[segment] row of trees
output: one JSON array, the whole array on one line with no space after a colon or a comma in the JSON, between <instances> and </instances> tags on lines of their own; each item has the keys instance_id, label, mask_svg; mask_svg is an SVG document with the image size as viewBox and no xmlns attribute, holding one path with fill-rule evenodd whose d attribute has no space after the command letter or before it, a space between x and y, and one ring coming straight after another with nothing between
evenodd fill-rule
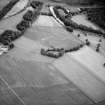
<instances>
[{"instance_id":1,"label":"row of trees","mask_svg":"<svg viewBox=\"0 0 105 105\"><path fill-rule=\"evenodd\" d=\"M85 45L81 44L79 45L69 49L59 48L55 48L41 49L40 53L41 51L41 55L42 55L54 58L58 58L62 56L66 53L76 51L83 47Z\"/></svg>"},{"instance_id":2,"label":"row of trees","mask_svg":"<svg viewBox=\"0 0 105 105\"><path fill-rule=\"evenodd\" d=\"M0 12L0 20L8 13L19 0L11 0Z\"/></svg>"},{"instance_id":3,"label":"row of trees","mask_svg":"<svg viewBox=\"0 0 105 105\"><path fill-rule=\"evenodd\" d=\"M0 43L2 43L4 45L10 45L12 42L13 41L22 35L17 31L7 30L3 32L0 37Z\"/></svg>"},{"instance_id":4,"label":"row of trees","mask_svg":"<svg viewBox=\"0 0 105 105\"><path fill-rule=\"evenodd\" d=\"M30 27L30 25L34 22L32 21L36 21L35 20L40 13L40 11L42 7L43 3L38 1L32 1L30 4L30 5L34 10L35 11L29 10L27 11L25 15L24 13L23 20L18 24L17 24L16 28L23 33L24 33L26 29Z\"/></svg>"},{"instance_id":5,"label":"row of trees","mask_svg":"<svg viewBox=\"0 0 105 105\"><path fill-rule=\"evenodd\" d=\"M69 18L64 17L68 14L67 13L66 11L65 16L60 15L60 14L57 7L55 7L54 10L55 13L58 18L64 23L66 27L70 27L69 26L71 27L66 29L69 30L72 32L72 29L76 29L89 32L94 33L99 35L103 35L104 37L105 33L101 32L103 31L92 29L94 28L88 27L87 26L80 24L82 25L79 25L75 22L70 19L72 17ZM72 16L72 14L70 15ZM64 12L65 12L65 11L64 10Z\"/></svg>"},{"instance_id":6,"label":"row of trees","mask_svg":"<svg viewBox=\"0 0 105 105\"><path fill-rule=\"evenodd\" d=\"M4 31L0 36L0 42L4 45L10 45L12 42L13 41L17 39L18 38L23 35L23 34L26 30L26 29L30 27L30 26L34 20L38 15L41 9L42 5L42 3L38 2L36 1L37 2L33 1L35 2L30 3L32 4L30 5L34 4L34 11L30 11L26 12L26 13L23 17L22 21L18 24L17 23L16 29L17 27L17 31L7 30ZM36 6L37 6L35 9L35 4L36 2ZM39 5L37 4L39 3Z\"/></svg>"}]
</instances>

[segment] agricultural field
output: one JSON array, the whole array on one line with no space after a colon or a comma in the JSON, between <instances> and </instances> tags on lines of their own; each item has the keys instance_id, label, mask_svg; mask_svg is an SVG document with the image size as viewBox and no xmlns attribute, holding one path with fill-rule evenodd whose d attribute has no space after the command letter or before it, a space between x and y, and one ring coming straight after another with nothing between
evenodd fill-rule
<instances>
[{"instance_id":1,"label":"agricultural field","mask_svg":"<svg viewBox=\"0 0 105 105\"><path fill-rule=\"evenodd\" d=\"M14 41L13 40L14 48L9 51L9 52L4 54L0 56L0 105L104 105L105 97L105 64L104 66L105 60L105 39L94 34L89 32L84 32L79 30L75 30L72 32L67 31L64 26L63 26L52 16L42 15L40 14L37 18L24 33L21 37ZM20 0L20 2L14 6L0 22L0 34L8 29L16 31L17 30L16 25L22 20L23 16L28 10L32 10L32 8L28 7L23 11L16 15L12 15L23 9L27 4L29 0L23 0L25 1ZM85 45L77 51L64 53L62 57L56 58L45 56L40 53L41 49L60 48L64 48L65 51L73 48L79 45ZM82 24L97 29L101 29L92 23L86 20L86 19L83 15L73 16L72 21L74 21L78 24ZM48 4L55 5L57 4L51 0L43 0L44 4L40 12L50 13L49 9ZM100 51L98 53L96 50L97 44L101 43ZM74 11L79 10L75 7L71 7L67 5L67 9L69 7L73 12L73 8L75 8ZM89 46L85 44L87 38L90 43ZM66 6L66 4L62 4L58 2L57 5L62 5ZM3 0L0 1L2 3L4 3Z\"/></svg>"}]
</instances>

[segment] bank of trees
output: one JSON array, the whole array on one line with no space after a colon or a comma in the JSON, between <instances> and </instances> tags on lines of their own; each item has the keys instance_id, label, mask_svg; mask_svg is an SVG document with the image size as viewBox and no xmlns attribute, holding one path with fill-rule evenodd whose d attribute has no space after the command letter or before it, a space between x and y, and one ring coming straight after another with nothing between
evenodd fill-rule
<instances>
[{"instance_id":1,"label":"bank of trees","mask_svg":"<svg viewBox=\"0 0 105 105\"><path fill-rule=\"evenodd\" d=\"M39 2L35 1L33 3L32 1L30 5L35 9L32 11L30 11L30 10L26 12L26 13L23 17L23 18L20 23L19 22L16 26L17 30L16 31L10 30L8 30L8 29L3 32L0 36L0 43L4 45L5 46L10 46L10 48L13 48L13 46L12 42L23 35L23 34L27 29L27 28L31 27L30 26L40 13L41 8L43 4L44 3L37 1Z\"/></svg>"},{"instance_id":2,"label":"bank of trees","mask_svg":"<svg viewBox=\"0 0 105 105\"><path fill-rule=\"evenodd\" d=\"M103 35L104 37L105 33L103 33L102 31L99 30L96 30L90 27L87 27L87 26L80 24L80 25L75 22L71 20L72 17L68 17L66 18L66 16L68 12L66 11L66 9L59 8L56 6L54 7L54 12L55 12L55 14L56 14L57 18L59 18L65 24L66 27L69 27L70 26L70 28L67 28L68 31L70 30L72 32L72 29L78 29L78 30L87 31L88 32L94 33L99 35ZM65 16L62 15L59 13L58 9L62 9L62 10L65 10L64 12L65 12ZM99 21L96 20L96 23L98 23L99 22L101 24ZM86 11L86 9L84 11ZM70 16L72 16L72 14ZM98 17L96 16L96 18ZM95 18L95 16L94 17ZM66 11L66 12L65 11ZM70 14L70 13L69 13ZM99 17L99 16L98 16ZM92 20L91 20L92 21ZM105 25L105 24L104 25Z\"/></svg>"}]
</instances>

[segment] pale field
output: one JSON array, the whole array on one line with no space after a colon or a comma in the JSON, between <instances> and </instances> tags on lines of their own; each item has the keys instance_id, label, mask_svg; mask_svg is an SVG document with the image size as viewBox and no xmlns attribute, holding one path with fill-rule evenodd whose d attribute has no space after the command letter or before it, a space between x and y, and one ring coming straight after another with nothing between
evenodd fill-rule
<instances>
[{"instance_id":1,"label":"pale field","mask_svg":"<svg viewBox=\"0 0 105 105\"><path fill-rule=\"evenodd\" d=\"M95 77L97 76L93 76L95 75L89 72L90 68L89 67L93 67L92 65L90 65L92 66L88 65L94 62L90 57L86 56L86 57L83 56L84 57L82 62L79 62L76 58L75 60L76 53L74 57L72 53L69 53L67 54L61 58L55 61L53 64L58 70L68 78L68 80L72 81L75 85L81 89L89 98L96 102L98 102L104 100L105 94L105 85L102 81L97 78L100 76ZM84 47L82 51L79 52L83 53L81 52L86 51L86 55L88 53ZM94 70L98 68L94 65L94 69ZM91 62L85 62L88 60L85 59L87 59ZM84 65L84 62L88 64L86 65ZM95 57L99 59L96 55ZM82 54L81 53L81 57L82 59ZM77 54L78 56L78 51ZM91 56L91 52L90 55ZM103 72L102 70L101 72Z\"/></svg>"},{"instance_id":2,"label":"pale field","mask_svg":"<svg viewBox=\"0 0 105 105\"><path fill-rule=\"evenodd\" d=\"M104 77L105 73L104 69L105 69L103 65L105 61L105 57L104 57L100 54L96 52L90 48L89 47L85 47L79 51L69 54L67 55L69 55L76 60L85 66L86 66L86 69L87 67L90 71L91 72L99 78L104 82L105 82L105 75Z\"/></svg>"}]
</instances>

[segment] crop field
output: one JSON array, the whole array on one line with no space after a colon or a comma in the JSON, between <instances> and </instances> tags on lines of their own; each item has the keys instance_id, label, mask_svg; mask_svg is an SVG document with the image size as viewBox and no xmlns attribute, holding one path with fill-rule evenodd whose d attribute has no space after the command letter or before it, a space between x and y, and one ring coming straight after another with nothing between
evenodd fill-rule
<instances>
[{"instance_id":1,"label":"crop field","mask_svg":"<svg viewBox=\"0 0 105 105\"><path fill-rule=\"evenodd\" d=\"M8 52L0 56L0 105L104 105L105 95L105 68L103 65L105 62L105 40L102 38L95 35L91 33L74 30L73 32L69 32L59 23L56 20L53 16L48 16L40 14L36 20L33 23L20 38L14 41L13 44L16 46ZM5 16L3 20L0 21L0 34L7 29L17 30L16 25L21 21L23 16L29 8L14 16L7 18L5 18L11 15L22 9L22 5L20 9L19 5L15 5L11 11ZM64 48L66 51L72 48L85 43L86 39L87 39L91 42L90 46L85 45L77 51L65 53L62 57L58 58L54 58L46 56L41 55L41 49L43 48L47 49L52 48ZM45 12L50 13L49 8L45 5L51 2L52 6L54 3L49 0L43 0L44 4L45 3L41 11L41 12ZM96 52L96 47L100 39L102 40L101 45L100 52ZM73 18L75 22L79 22L85 18L80 15L78 20L78 17ZM87 26L94 25L86 21L85 21L81 23L87 24ZM24 3L23 8L27 4L27 0L19 1ZM0 1L2 3L4 3L3 0ZM87 33L87 36L83 35ZM77 36L80 34L80 37ZM97 26L92 26L95 27Z\"/></svg>"}]
</instances>

